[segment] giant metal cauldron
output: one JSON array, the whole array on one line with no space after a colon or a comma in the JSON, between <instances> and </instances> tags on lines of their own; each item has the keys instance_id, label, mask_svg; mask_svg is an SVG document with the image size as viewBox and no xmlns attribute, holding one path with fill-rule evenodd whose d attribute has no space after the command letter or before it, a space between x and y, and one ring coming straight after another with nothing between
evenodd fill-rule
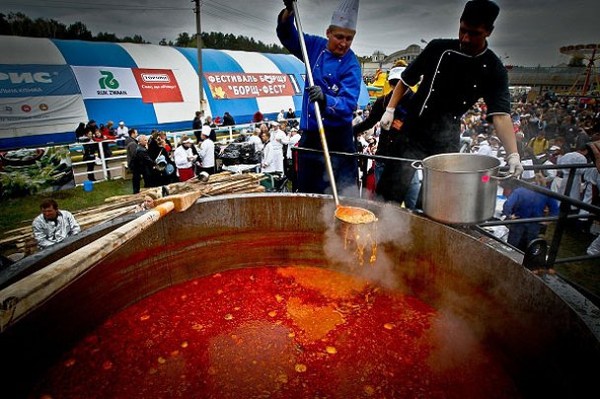
<instances>
[{"instance_id":1,"label":"giant metal cauldron","mask_svg":"<svg viewBox=\"0 0 600 399\"><path fill-rule=\"evenodd\" d=\"M261 195L230 196L201 200L186 212L168 215L144 233L118 249L30 313L0 334L0 352L2 356L2 397L20 397L40 373L74 342L115 312L161 289L198 277L230 269L267 265L290 266L302 264L334 269L343 268L343 261L333 260L340 247L326 243L334 225L333 202L330 197L305 195ZM351 269L357 272L388 267L401 288L437 308L448 307L475 330L486 345L497 348L524 397L582 397L583 393L596 390L597 378L600 373L600 311L552 275L541 277L524 268L498 246L393 206L361 201L357 203L378 214L379 254L376 265ZM80 245L75 242L56 250L65 255ZM123 220L112 222L116 228Z\"/></svg>"}]
</instances>

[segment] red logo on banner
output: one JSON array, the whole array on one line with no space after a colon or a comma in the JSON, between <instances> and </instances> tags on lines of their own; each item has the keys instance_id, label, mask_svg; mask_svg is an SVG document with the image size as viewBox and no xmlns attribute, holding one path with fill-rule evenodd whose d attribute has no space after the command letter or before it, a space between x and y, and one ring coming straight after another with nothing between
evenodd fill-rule
<instances>
[{"instance_id":1,"label":"red logo on banner","mask_svg":"<svg viewBox=\"0 0 600 399\"><path fill-rule=\"evenodd\" d=\"M183 102L183 98L177 82L172 70L160 69L153 69L131 68L141 93L143 103Z\"/></svg>"},{"instance_id":2,"label":"red logo on banner","mask_svg":"<svg viewBox=\"0 0 600 399\"><path fill-rule=\"evenodd\" d=\"M284 74L256 73L205 73L204 76L209 85L211 93L214 99L224 99L247 98L263 97L286 96L292 96L296 94L293 86L288 75Z\"/></svg>"}]
</instances>

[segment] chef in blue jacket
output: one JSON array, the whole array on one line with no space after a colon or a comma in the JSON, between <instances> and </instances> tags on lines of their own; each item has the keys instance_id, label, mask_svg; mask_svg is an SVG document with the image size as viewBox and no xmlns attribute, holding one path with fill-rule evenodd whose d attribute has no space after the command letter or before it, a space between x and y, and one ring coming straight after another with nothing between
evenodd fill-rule
<instances>
[{"instance_id":1,"label":"chef in blue jacket","mask_svg":"<svg viewBox=\"0 0 600 399\"><path fill-rule=\"evenodd\" d=\"M326 31L326 38L304 34L304 38L315 85L305 89L300 126L303 135L299 143L300 147L322 150L317 121L315 117L314 102L319 104L328 146L330 151L355 153L355 149L352 130L353 111L356 111L362 81L360 65L356 56L350 48L356 33L359 0L342 0L333 14L330 25ZM300 192L319 193L331 193L323 154L300 152L298 160L298 188ZM338 189L341 195L354 196L358 195L357 180L358 167L355 158L332 155L332 165ZM278 16L277 34L283 46L302 61L303 59L297 30L294 23L292 0L284 0L285 9Z\"/></svg>"}]
</instances>

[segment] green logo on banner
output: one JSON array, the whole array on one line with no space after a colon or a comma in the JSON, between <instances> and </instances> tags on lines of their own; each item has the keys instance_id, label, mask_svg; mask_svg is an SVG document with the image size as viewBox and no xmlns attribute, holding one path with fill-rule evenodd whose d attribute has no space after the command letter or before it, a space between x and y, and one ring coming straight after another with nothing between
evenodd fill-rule
<instances>
[{"instance_id":1,"label":"green logo on banner","mask_svg":"<svg viewBox=\"0 0 600 399\"><path fill-rule=\"evenodd\" d=\"M99 80L99 84L102 89L117 89L119 86L119 82L114 77L113 73L109 71L100 71L101 75L103 75L103 77Z\"/></svg>"}]
</instances>

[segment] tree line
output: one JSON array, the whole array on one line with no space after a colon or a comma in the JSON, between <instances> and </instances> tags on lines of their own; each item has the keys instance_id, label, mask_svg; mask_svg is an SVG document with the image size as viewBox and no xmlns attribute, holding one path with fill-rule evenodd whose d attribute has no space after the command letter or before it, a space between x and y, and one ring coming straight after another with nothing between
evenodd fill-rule
<instances>
[{"instance_id":1,"label":"tree line","mask_svg":"<svg viewBox=\"0 0 600 399\"><path fill-rule=\"evenodd\" d=\"M38 18L34 20L21 12L11 13L5 14L0 12L0 35L36 37L71 40L114 42L128 42L144 44L150 44L150 42L143 39L142 35L127 36L120 38L113 33L101 32L95 35L81 22L77 22L67 25L52 19ZM284 47L274 44L267 44L245 36L213 32L207 33L202 31L201 36L203 48L235 50L269 53L289 53ZM184 32L179 34L175 41L163 38L158 44L163 46L196 47L196 35Z\"/></svg>"}]
</instances>

